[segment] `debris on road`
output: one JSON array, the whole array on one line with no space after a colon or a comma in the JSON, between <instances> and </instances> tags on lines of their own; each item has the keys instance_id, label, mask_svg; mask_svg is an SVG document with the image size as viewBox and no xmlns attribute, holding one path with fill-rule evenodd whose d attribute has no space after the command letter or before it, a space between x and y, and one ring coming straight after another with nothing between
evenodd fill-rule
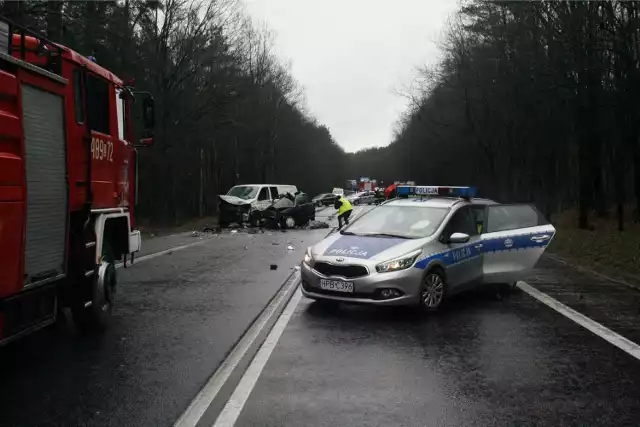
<instances>
[{"instance_id":1,"label":"debris on road","mask_svg":"<svg viewBox=\"0 0 640 427\"><path fill-rule=\"evenodd\" d=\"M194 230L191 235L193 237L198 237L199 235L199 233L198 232Z\"/></svg>"},{"instance_id":2,"label":"debris on road","mask_svg":"<svg viewBox=\"0 0 640 427\"><path fill-rule=\"evenodd\" d=\"M325 222L321 221L310 221L308 227L310 229L320 229L329 228L329 224Z\"/></svg>"},{"instance_id":3,"label":"debris on road","mask_svg":"<svg viewBox=\"0 0 640 427\"><path fill-rule=\"evenodd\" d=\"M271 270L275 270L279 267L275 264L271 264L270 267Z\"/></svg>"}]
</instances>

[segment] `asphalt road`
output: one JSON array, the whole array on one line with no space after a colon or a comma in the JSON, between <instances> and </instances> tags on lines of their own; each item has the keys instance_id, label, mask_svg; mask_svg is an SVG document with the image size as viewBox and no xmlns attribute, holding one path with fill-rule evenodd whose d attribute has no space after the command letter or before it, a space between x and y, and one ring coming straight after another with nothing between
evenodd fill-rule
<instances>
[{"instance_id":1,"label":"asphalt road","mask_svg":"<svg viewBox=\"0 0 640 427\"><path fill-rule=\"evenodd\" d=\"M457 299L443 311L426 318L401 310L375 310L363 307L342 306L337 310L328 310L303 298L287 326L238 419L236 426L610 426L637 426L640 418L640 362L525 294L519 291L506 301L493 301L485 295L468 295Z\"/></svg>"},{"instance_id":2,"label":"asphalt road","mask_svg":"<svg viewBox=\"0 0 640 427\"><path fill-rule=\"evenodd\" d=\"M236 426L638 426L640 418L640 361L525 293L517 290L510 298L499 302L484 294L464 295L452 301L443 311L425 317L408 310L344 306L329 310L296 295L274 329L282 322L282 336L264 343L273 347L262 370L249 368L237 391L246 380L248 398L237 407ZM81 338L65 323L0 349L0 426L172 426L245 331L298 265L307 246L323 238L328 229L249 234L246 230L191 237L189 233L152 240L143 247L146 255L185 245L191 245L141 262L130 269L121 269L117 307L113 327L100 339ZM544 259L528 280L529 284L634 341L640 343L640 292ZM335 226L334 210L328 207L316 215ZM369 208L357 206L355 217Z\"/></svg>"},{"instance_id":3,"label":"asphalt road","mask_svg":"<svg viewBox=\"0 0 640 427\"><path fill-rule=\"evenodd\" d=\"M255 233L241 229L234 233L228 230L220 234L200 233L196 236L186 233L143 242L143 250L133 268L119 269L117 304L112 325L104 336L96 339L80 338L68 321L19 341L0 350L0 426L170 426L177 419L235 343L279 289L300 262L307 247L326 236L328 229ZM185 245L190 246L147 260L142 259L146 255ZM334 212L326 209L318 213L317 220L325 219ZM270 269L271 263L279 267L275 270Z\"/></svg>"}]
</instances>

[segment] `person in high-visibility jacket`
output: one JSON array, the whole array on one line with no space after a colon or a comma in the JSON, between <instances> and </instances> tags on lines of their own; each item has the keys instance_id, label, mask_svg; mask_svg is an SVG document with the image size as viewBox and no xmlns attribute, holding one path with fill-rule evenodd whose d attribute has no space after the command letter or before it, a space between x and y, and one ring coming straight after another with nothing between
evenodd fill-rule
<instances>
[{"instance_id":1,"label":"person in high-visibility jacket","mask_svg":"<svg viewBox=\"0 0 640 427\"><path fill-rule=\"evenodd\" d=\"M349 223L349 218L351 214L352 210L352 206L350 202L345 198L342 195L337 197L335 201L334 206L338 211L338 219L339 225L338 230L343 227L343 221L347 226Z\"/></svg>"}]
</instances>

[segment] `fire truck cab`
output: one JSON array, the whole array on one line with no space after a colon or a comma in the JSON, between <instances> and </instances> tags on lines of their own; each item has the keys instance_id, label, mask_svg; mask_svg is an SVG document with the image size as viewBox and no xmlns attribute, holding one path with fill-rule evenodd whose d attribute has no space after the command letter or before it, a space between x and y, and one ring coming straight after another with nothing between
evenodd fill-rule
<instances>
[{"instance_id":1,"label":"fire truck cab","mask_svg":"<svg viewBox=\"0 0 640 427\"><path fill-rule=\"evenodd\" d=\"M133 262L133 254L141 249L141 238L134 218L137 189L137 148L153 143L154 107L153 99L148 93L138 93L89 57L85 57L0 17L0 345L55 322L60 307L70 307L75 322L80 330L103 331L111 316L116 288L116 261ZM145 129L140 140L134 143L132 116L133 107L142 107L142 119Z\"/></svg>"}]
</instances>

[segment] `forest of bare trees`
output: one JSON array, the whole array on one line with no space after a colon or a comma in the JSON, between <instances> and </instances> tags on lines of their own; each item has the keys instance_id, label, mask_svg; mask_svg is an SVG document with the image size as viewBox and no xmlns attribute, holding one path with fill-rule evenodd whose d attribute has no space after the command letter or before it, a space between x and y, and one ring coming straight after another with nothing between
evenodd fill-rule
<instances>
[{"instance_id":1,"label":"forest of bare trees","mask_svg":"<svg viewBox=\"0 0 640 427\"><path fill-rule=\"evenodd\" d=\"M309 193L323 192L347 179L368 176L387 182L409 178L423 184L476 185L483 195L503 201L533 201L549 215L578 207L577 225L589 229L591 217L613 217L622 231L626 221L638 220L640 209L640 108L635 101L640 91L640 1L518 1L462 0L459 11L450 19L442 42L440 63L421 69L416 85L407 94L409 108L400 121L391 145L346 155L333 139L329 130L305 113L302 90L274 51L273 38L267 29L255 27L236 0L0 1L0 13L96 59L125 80L135 78L137 88L151 92L156 98L158 121L155 146L141 152L140 214L151 221L172 222L215 213L217 194L239 183L276 181L295 184Z\"/></svg>"},{"instance_id":2,"label":"forest of bare trees","mask_svg":"<svg viewBox=\"0 0 640 427\"><path fill-rule=\"evenodd\" d=\"M503 201L534 201L549 215L574 207L580 208L576 223L581 228L591 228L591 218L611 215L622 231L626 221L637 220L640 206L640 30L640 1L507 1L465 0L449 23L442 46L442 59L437 66L422 69L415 89L408 94L412 106L401 120L394 142L389 147L366 150L350 157L359 173L385 180L410 179L427 184L476 185L482 194Z\"/></svg>"},{"instance_id":3,"label":"forest of bare trees","mask_svg":"<svg viewBox=\"0 0 640 427\"><path fill-rule=\"evenodd\" d=\"M301 89L284 64L274 53L273 37L267 29L257 28L235 0L149 0L83 1L0 0L0 14L66 45L82 54L94 56L99 63L126 81L134 77L137 89L151 92L156 100L157 119L155 145L149 149L141 150L139 212L147 220L170 223L215 213L218 195L237 183L270 182L293 184L310 193L320 192L343 180L346 158L342 149L334 141L328 128L319 124L305 112Z\"/></svg>"}]
</instances>

